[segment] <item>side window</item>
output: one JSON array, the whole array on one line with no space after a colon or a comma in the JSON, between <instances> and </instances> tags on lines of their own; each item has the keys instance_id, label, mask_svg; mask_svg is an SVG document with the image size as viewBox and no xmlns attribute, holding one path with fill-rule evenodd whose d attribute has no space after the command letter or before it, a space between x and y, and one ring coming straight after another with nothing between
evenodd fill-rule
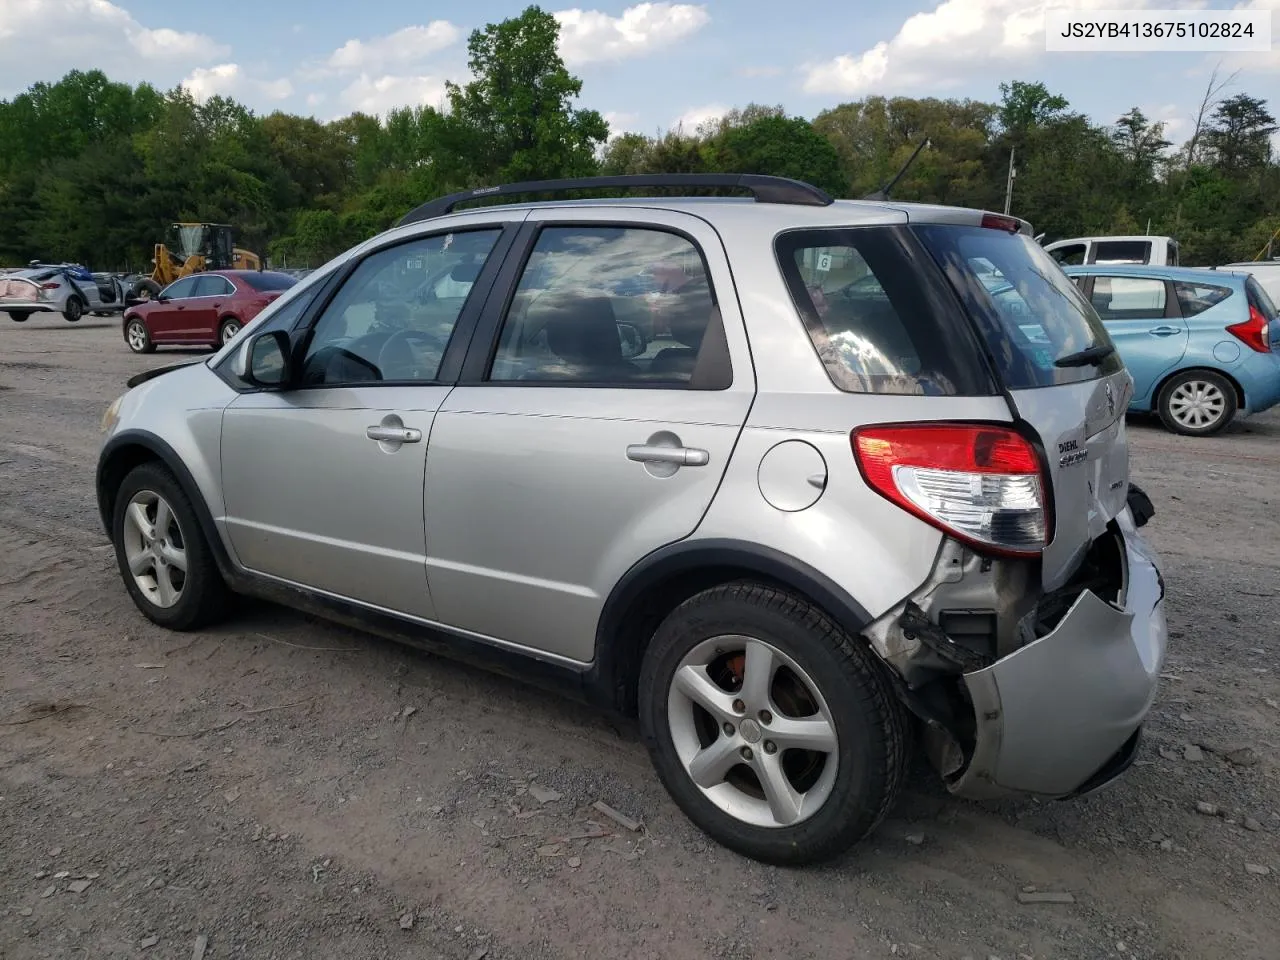
<instances>
[{"instance_id":1,"label":"side window","mask_svg":"<svg viewBox=\"0 0 1280 960\"><path fill-rule=\"evenodd\" d=\"M1056 248L1049 253L1062 266L1075 265L1083 265L1085 261L1087 248L1086 244L1072 244L1067 246Z\"/></svg>"},{"instance_id":2,"label":"side window","mask_svg":"<svg viewBox=\"0 0 1280 960\"><path fill-rule=\"evenodd\" d=\"M725 389L731 384L731 372L717 300L698 248L686 238L658 228L601 226L547 227L540 233L506 315L488 380L499 382L564 382L609 385L648 384L699 389Z\"/></svg>"},{"instance_id":3,"label":"side window","mask_svg":"<svg viewBox=\"0 0 1280 960\"><path fill-rule=\"evenodd\" d=\"M1095 280L1091 300L1093 306L1103 320L1143 319L1157 319L1165 316L1167 296L1165 282L1159 279L1136 277L1113 277L1097 276Z\"/></svg>"},{"instance_id":4,"label":"side window","mask_svg":"<svg viewBox=\"0 0 1280 960\"><path fill-rule=\"evenodd\" d=\"M1184 317L1193 317L1222 302L1232 295L1232 288L1216 285L1178 281L1174 281L1175 294Z\"/></svg>"},{"instance_id":5,"label":"side window","mask_svg":"<svg viewBox=\"0 0 1280 960\"><path fill-rule=\"evenodd\" d=\"M210 297L224 295L228 292L229 283L225 278L218 276L205 275L196 277L193 291L187 296L200 297Z\"/></svg>"},{"instance_id":6,"label":"side window","mask_svg":"<svg viewBox=\"0 0 1280 960\"><path fill-rule=\"evenodd\" d=\"M165 288L161 293L169 299L179 299L188 298L194 295L195 282L199 277L187 277L176 281Z\"/></svg>"},{"instance_id":7,"label":"side window","mask_svg":"<svg viewBox=\"0 0 1280 960\"><path fill-rule=\"evenodd\" d=\"M487 229L421 237L368 255L355 269L316 321L303 359L301 384L311 386L389 381L431 382L435 379L455 325L469 294L471 283L441 287L441 281L460 274L475 279L502 231Z\"/></svg>"},{"instance_id":8,"label":"side window","mask_svg":"<svg viewBox=\"0 0 1280 960\"><path fill-rule=\"evenodd\" d=\"M1094 262L1102 264L1113 263L1127 263L1142 264L1149 263L1151 252L1151 243L1147 241L1100 241L1096 243Z\"/></svg>"}]
</instances>

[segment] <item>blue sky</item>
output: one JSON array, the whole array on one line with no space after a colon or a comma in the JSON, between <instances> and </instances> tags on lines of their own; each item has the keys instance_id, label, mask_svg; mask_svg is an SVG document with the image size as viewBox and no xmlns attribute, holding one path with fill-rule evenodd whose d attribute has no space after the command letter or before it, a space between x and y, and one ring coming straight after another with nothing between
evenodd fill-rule
<instances>
[{"instance_id":1,"label":"blue sky","mask_svg":"<svg viewBox=\"0 0 1280 960\"><path fill-rule=\"evenodd\" d=\"M1043 30L1044 0L913 0L856 4L815 0L792 4L771 0L707 0L701 3L595 1L578 5L544 3L562 22L562 55L584 83L582 104L607 114L616 133L628 128L651 133L698 121L751 101L783 105L790 113L811 117L826 107L871 94L997 99L1001 79L1042 80L1100 123L1108 123L1134 105L1168 124L1168 138L1178 141L1187 134L1210 71L1220 63L1224 72L1242 71L1227 92L1243 91L1269 99L1274 113L1280 113L1280 43L1267 54L1158 53L1130 54L1045 53ZM35 82L57 80L67 69L99 67L120 81L148 80L165 89L184 82L198 97L226 92L261 112L282 109L329 119L359 109L377 113L404 104L439 104L444 80L466 80L466 37L472 28L519 13L526 3L485 0L450 4L391 0L363 4L328 0L276 0L271 4L214 7L149 0L0 0L0 97L10 97ZM1164 7L1243 7L1280 12L1280 0L1246 0L1236 4L1193 0L1047 0L1078 9ZM1280 13L1273 12L1274 32L1280 40Z\"/></svg>"}]
</instances>

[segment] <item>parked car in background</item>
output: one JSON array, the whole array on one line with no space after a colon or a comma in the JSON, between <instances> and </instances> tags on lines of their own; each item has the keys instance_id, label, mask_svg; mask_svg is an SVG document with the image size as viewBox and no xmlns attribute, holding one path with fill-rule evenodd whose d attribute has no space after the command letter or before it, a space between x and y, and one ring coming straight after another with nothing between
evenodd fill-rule
<instances>
[{"instance_id":1,"label":"parked car in background","mask_svg":"<svg viewBox=\"0 0 1280 960\"><path fill-rule=\"evenodd\" d=\"M80 264L49 264L33 263L29 267L0 275L0 312L7 312L14 322L25 322L33 313L60 313L68 322L77 322L87 313L116 313L126 308L126 288L120 277L106 273L94 274Z\"/></svg>"},{"instance_id":2,"label":"parked car in background","mask_svg":"<svg viewBox=\"0 0 1280 960\"><path fill-rule=\"evenodd\" d=\"M1280 306L1280 259L1232 263L1212 268L1217 271L1248 274L1253 276L1261 287L1265 290L1273 302Z\"/></svg>"},{"instance_id":3,"label":"parked car in background","mask_svg":"<svg viewBox=\"0 0 1280 960\"><path fill-rule=\"evenodd\" d=\"M1065 268L1101 318L1136 383L1128 409L1137 412L1156 412L1169 430L1186 435L1205 436L1219 432L1238 413L1258 413L1280 403L1280 321L1275 304L1255 278L1247 274L1195 268L1107 265Z\"/></svg>"},{"instance_id":4,"label":"parked car in background","mask_svg":"<svg viewBox=\"0 0 1280 960\"><path fill-rule=\"evenodd\" d=\"M1134 236L1100 236L1064 239L1045 245L1044 249L1062 265L1116 264L1179 265L1179 245L1173 238L1164 236L1138 235Z\"/></svg>"},{"instance_id":5,"label":"parked car in background","mask_svg":"<svg viewBox=\"0 0 1280 960\"><path fill-rule=\"evenodd\" d=\"M130 305L124 314L123 331L127 346L136 353L149 353L164 345L201 345L218 347L230 341L241 329L278 296L298 282L294 277L275 271L228 271L204 272L179 279L163 289L151 300Z\"/></svg>"},{"instance_id":6,"label":"parked car in background","mask_svg":"<svg viewBox=\"0 0 1280 960\"><path fill-rule=\"evenodd\" d=\"M724 845L763 861L798 864L836 855L872 830L894 805L914 738L956 795L1071 797L1114 779L1132 762L1165 658L1164 582L1140 532L1151 504L1130 485L1125 406L1133 382L1098 318L1017 218L927 205L835 200L811 185L764 176L707 174L573 180L483 188L428 203L289 291L211 359L138 374L104 416L96 493L124 586L144 616L170 629L193 630L228 613L229 590L266 596L571 692L636 717L660 778L685 814ZM659 197L493 204L496 197L622 187L747 188L756 198ZM662 327L648 346L636 337L623 306L650 294L629 279L648 271L663 282ZM418 295L456 261L479 266L458 296ZM997 273L1025 303L1015 321L992 300Z\"/></svg>"}]
</instances>

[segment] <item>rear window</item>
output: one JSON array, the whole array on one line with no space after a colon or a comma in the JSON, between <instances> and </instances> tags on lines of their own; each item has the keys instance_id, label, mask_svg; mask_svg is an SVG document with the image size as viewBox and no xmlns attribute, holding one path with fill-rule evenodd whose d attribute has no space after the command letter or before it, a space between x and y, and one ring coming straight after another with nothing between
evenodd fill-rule
<instances>
[{"instance_id":1,"label":"rear window","mask_svg":"<svg viewBox=\"0 0 1280 960\"><path fill-rule=\"evenodd\" d=\"M1184 317L1193 317L1229 298L1233 294L1232 288L1220 285L1196 282L1174 281L1174 289Z\"/></svg>"},{"instance_id":2,"label":"rear window","mask_svg":"<svg viewBox=\"0 0 1280 960\"><path fill-rule=\"evenodd\" d=\"M972 315L1003 385L1012 390L1067 384L1109 376L1124 367L1098 315L1054 260L1028 236L979 226L923 225L913 228L938 263ZM1091 362L1079 362L1078 353L1099 347L1112 347L1109 355Z\"/></svg>"},{"instance_id":3,"label":"rear window","mask_svg":"<svg viewBox=\"0 0 1280 960\"><path fill-rule=\"evenodd\" d=\"M1094 262L1099 264L1118 263L1131 263L1144 264L1149 262L1151 254L1151 243L1147 241L1096 241L1095 245Z\"/></svg>"},{"instance_id":4,"label":"rear window","mask_svg":"<svg viewBox=\"0 0 1280 960\"><path fill-rule=\"evenodd\" d=\"M1273 300L1266 290L1252 275L1246 278L1246 291L1249 304L1259 310L1267 321L1280 319L1280 312Z\"/></svg>"},{"instance_id":5,"label":"rear window","mask_svg":"<svg viewBox=\"0 0 1280 960\"><path fill-rule=\"evenodd\" d=\"M975 336L938 271L904 227L869 227L797 231L781 234L775 245L781 271L815 348L835 386L847 392L928 395L989 395L995 391Z\"/></svg>"},{"instance_id":6,"label":"rear window","mask_svg":"<svg viewBox=\"0 0 1280 960\"><path fill-rule=\"evenodd\" d=\"M252 288L259 291L280 291L290 288L298 282L297 278L283 273L263 271L241 274L240 278Z\"/></svg>"}]
</instances>

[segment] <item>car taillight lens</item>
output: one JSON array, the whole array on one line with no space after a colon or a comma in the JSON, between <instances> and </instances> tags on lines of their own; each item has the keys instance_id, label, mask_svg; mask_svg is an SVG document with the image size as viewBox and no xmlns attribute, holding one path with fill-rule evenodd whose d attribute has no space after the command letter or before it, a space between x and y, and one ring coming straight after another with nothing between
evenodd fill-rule
<instances>
[{"instance_id":1,"label":"car taillight lens","mask_svg":"<svg viewBox=\"0 0 1280 960\"><path fill-rule=\"evenodd\" d=\"M1257 308L1250 304L1249 311L1249 320L1229 326L1225 329L1256 352L1267 353L1271 351L1269 340L1269 328L1268 323Z\"/></svg>"},{"instance_id":2,"label":"car taillight lens","mask_svg":"<svg viewBox=\"0 0 1280 960\"><path fill-rule=\"evenodd\" d=\"M851 439L856 460L867 485L895 504L961 540L992 552L1023 556L1037 555L1048 543L1049 521L1044 476L1039 456L1031 443L1013 429L998 426L959 424L865 426L852 432Z\"/></svg>"},{"instance_id":3,"label":"car taillight lens","mask_svg":"<svg viewBox=\"0 0 1280 960\"><path fill-rule=\"evenodd\" d=\"M59 282L46 282L41 285L41 289L48 290L59 289Z\"/></svg>"}]
</instances>

